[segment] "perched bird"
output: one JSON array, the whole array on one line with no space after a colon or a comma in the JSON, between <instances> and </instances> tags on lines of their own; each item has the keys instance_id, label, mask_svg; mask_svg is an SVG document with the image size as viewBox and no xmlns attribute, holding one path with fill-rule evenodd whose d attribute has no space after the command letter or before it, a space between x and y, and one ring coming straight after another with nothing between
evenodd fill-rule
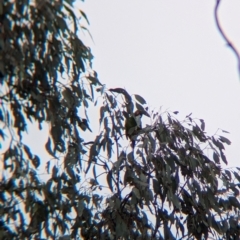
<instances>
[{"instance_id":1,"label":"perched bird","mask_svg":"<svg viewBox=\"0 0 240 240\"><path fill-rule=\"evenodd\" d=\"M143 114L141 111L137 110L132 116L126 119L125 126L125 132L127 140L129 138L132 142L132 146L134 149L135 144L136 136L138 130L142 129L141 118Z\"/></svg>"}]
</instances>

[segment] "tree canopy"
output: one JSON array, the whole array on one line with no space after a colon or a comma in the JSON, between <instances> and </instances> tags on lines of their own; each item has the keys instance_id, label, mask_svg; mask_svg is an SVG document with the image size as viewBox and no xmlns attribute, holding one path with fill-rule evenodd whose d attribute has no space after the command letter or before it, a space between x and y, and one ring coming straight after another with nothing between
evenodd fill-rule
<instances>
[{"instance_id":1,"label":"tree canopy","mask_svg":"<svg viewBox=\"0 0 240 240\"><path fill-rule=\"evenodd\" d=\"M137 94L131 94L119 87L109 89L99 81L97 74L92 68L93 56L90 49L82 43L79 32L85 27L80 24L82 18L88 21L84 12L75 9L74 1L68 0L51 1L47 0L20 0L16 1L0 1L0 117L1 127L0 132L1 142L9 143L7 149L1 154L2 170L2 179L0 185L0 239L163 239L207 239L211 236L215 239L238 239L240 235L239 216L239 193L240 169L224 169L227 159L225 155L225 147L231 143L222 132L209 137L206 132L204 120L193 118L190 113L182 122L177 117L177 112L156 112L148 109L145 99ZM37 122L40 130L44 122L50 126L49 136L45 147L52 159L48 160L46 166L42 166L44 161L31 150L31 146L24 144L22 133L27 132L28 122ZM150 122L135 134L136 145L133 149L126 139L124 126L125 120L132 116L135 109L143 112L150 117ZM93 139L87 141L86 134L91 132L91 124L97 122L87 116L91 108L99 114L99 132L92 132ZM41 180L37 170L42 167L46 167L49 177ZM53 159L59 163L54 165Z\"/></svg>"}]
</instances>

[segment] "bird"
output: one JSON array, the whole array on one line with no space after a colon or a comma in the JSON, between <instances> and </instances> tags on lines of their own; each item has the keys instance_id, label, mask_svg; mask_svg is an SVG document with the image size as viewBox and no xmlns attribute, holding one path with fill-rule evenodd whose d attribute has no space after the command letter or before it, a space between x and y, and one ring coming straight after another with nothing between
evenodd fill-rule
<instances>
[{"instance_id":1,"label":"bird","mask_svg":"<svg viewBox=\"0 0 240 240\"><path fill-rule=\"evenodd\" d=\"M134 148L135 144L136 137L137 133L137 131L142 129L141 118L143 114L143 112L139 110L136 110L133 115L126 119L125 124L125 134L127 139L129 138L132 142L132 148Z\"/></svg>"}]
</instances>

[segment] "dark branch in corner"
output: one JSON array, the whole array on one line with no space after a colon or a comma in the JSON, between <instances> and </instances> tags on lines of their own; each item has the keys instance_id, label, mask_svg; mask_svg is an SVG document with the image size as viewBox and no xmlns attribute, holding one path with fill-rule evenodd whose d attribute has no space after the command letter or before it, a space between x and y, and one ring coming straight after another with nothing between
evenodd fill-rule
<instances>
[{"instance_id":1,"label":"dark branch in corner","mask_svg":"<svg viewBox=\"0 0 240 240\"><path fill-rule=\"evenodd\" d=\"M221 0L216 0L215 10L214 11L215 19L217 27L217 28L222 36L226 42L228 46L229 46L236 56L237 57L238 65L238 69L240 75L240 54L237 50L237 49L230 40L225 33L222 28L219 21L218 12L219 7Z\"/></svg>"}]
</instances>

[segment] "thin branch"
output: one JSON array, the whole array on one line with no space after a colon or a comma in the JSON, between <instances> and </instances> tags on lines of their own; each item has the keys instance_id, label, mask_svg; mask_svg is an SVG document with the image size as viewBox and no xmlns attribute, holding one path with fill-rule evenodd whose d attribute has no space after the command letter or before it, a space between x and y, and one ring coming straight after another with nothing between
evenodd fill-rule
<instances>
[{"instance_id":1,"label":"thin branch","mask_svg":"<svg viewBox=\"0 0 240 240\"><path fill-rule=\"evenodd\" d=\"M160 227L160 220L159 213L156 207L156 205L153 205L155 210L156 217L156 221L153 233L152 232L152 237L155 238L159 227Z\"/></svg>"},{"instance_id":2,"label":"thin branch","mask_svg":"<svg viewBox=\"0 0 240 240\"><path fill-rule=\"evenodd\" d=\"M214 11L215 20L217 27L218 30L227 44L231 49L233 51L237 58L238 64L238 69L240 75L240 54L237 49L234 45L230 40L222 28L220 24L218 15L218 11L220 4L221 0L216 0L216 3Z\"/></svg>"},{"instance_id":3,"label":"thin branch","mask_svg":"<svg viewBox=\"0 0 240 240\"><path fill-rule=\"evenodd\" d=\"M118 168L116 173L117 177L117 182L116 184L118 196L121 198L120 182L120 173ZM117 154L117 160L119 160L119 152L118 139L116 135L115 134L114 138L116 146ZM110 112L110 115L113 127L114 129L114 117Z\"/></svg>"}]
</instances>

